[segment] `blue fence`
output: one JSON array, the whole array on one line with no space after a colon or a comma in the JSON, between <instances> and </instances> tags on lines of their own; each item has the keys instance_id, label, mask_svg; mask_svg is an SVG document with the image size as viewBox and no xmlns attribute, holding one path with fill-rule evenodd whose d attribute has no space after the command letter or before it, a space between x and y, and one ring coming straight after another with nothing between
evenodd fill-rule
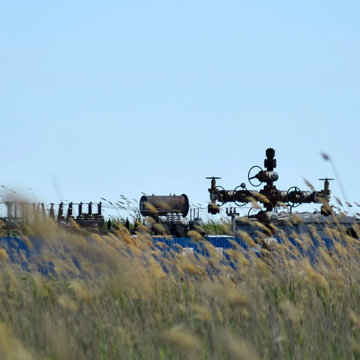
<instances>
[{"instance_id":1,"label":"blue fence","mask_svg":"<svg viewBox=\"0 0 360 360\"><path fill-rule=\"evenodd\" d=\"M179 238L153 237L153 247L162 251L164 255L173 252L186 254L191 253L196 257L201 255L206 257L210 255L206 244L210 244L214 246L217 251L224 256L224 261L236 268L236 266L227 254L226 250L231 249L238 249L248 256L253 253L257 256L262 256L263 252L261 246L254 247L250 247L242 240L238 238L229 236L208 236L205 241L197 241L190 238ZM41 249L39 243L34 238L29 240L32 244L19 237L0 237L0 247L6 250L10 262L19 265L24 271L34 271L34 269L45 275L50 275L55 276L54 265L51 261L42 264L36 257ZM310 258L311 262L316 262L316 259L319 247L324 247L330 251L336 251L334 248L334 241L328 238L324 238L320 240L313 238L311 244L305 248L297 241L292 237L288 237L290 242L301 254ZM274 236L273 240L277 241L280 243L284 241L279 238ZM74 263L76 265L77 260L72 254Z\"/></svg>"}]
</instances>

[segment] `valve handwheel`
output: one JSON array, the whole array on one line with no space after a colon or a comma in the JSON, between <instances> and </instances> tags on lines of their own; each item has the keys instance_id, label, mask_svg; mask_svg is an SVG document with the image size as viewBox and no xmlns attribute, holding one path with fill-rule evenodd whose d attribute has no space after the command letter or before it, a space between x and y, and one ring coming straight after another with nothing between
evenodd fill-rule
<instances>
[{"instance_id":1,"label":"valve handwheel","mask_svg":"<svg viewBox=\"0 0 360 360\"><path fill-rule=\"evenodd\" d=\"M294 186L293 186L289 188L287 192L287 197L288 199L290 194L294 194L295 198L296 198L298 194L301 198L301 191L298 187ZM288 205L294 208L299 206L300 204L301 203L293 200L288 200Z\"/></svg>"},{"instance_id":2,"label":"valve handwheel","mask_svg":"<svg viewBox=\"0 0 360 360\"><path fill-rule=\"evenodd\" d=\"M255 169L260 169L258 170L263 171L261 167L256 165L252 167L251 167L248 173L248 180L251 185L255 187L259 187L261 185L262 181L258 180L256 176L258 173L258 172L254 175L253 176L254 170ZM259 183L257 184L252 182L255 178Z\"/></svg>"},{"instance_id":3,"label":"valve handwheel","mask_svg":"<svg viewBox=\"0 0 360 360\"><path fill-rule=\"evenodd\" d=\"M252 206L249 210L247 215L248 217L249 218L257 214L256 209L253 207Z\"/></svg>"},{"instance_id":4,"label":"valve handwheel","mask_svg":"<svg viewBox=\"0 0 360 360\"><path fill-rule=\"evenodd\" d=\"M239 191L243 191L247 189L245 188L244 188L243 184L238 186L234 189L234 196L236 196L236 192ZM242 206L246 205L247 202L242 202L235 200L234 203L238 206Z\"/></svg>"}]
</instances>

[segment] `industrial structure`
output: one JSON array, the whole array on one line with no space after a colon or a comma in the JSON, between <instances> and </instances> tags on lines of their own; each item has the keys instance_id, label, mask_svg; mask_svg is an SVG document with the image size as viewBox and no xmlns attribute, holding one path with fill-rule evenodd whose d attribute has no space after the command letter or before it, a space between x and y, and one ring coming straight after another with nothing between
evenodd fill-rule
<instances>
[{"instance_id":1,"label":"industrial structure","mask_svg":"<svg viewBox=\"0 0 360 360\"><path fill-rule=\"evenodd\" d=\"M220 212L220 207L226 205L226 214L231 218L233 235L236 236L238 231L244 231L249 234L255 239L276 236L280 231L290 234L293 230L299 233L308 232L311 226L319 230L340 225L353 235L358 233L355 228L360 221L357 217L341 215L336 215L329 204L331 192L329 182L334 179L326 178L321 179L324 183L323 189L316 191L304 191L295 186L291 186L288 190L279 190L274 183L280 178L276 171L277 163L274 148L268 148L265 153L264 169L259 166L252 166L247 174L249 184L255 188L264 185L259 191L250 189L243 183L232 190L227 190L216 183L220 178L215 176L209 177L211 184L209 189L210 199L207 209L210 214L215 215ZM29 223L36 222L43 218L50 218L62 225L69 226L74 223L81 227L92 231L103 232L111 230L113 225L111 219L105 221L102 211L103 203L76 203L70 202L66 204L62 202L56 205L52 203L46 209L44 204L13 201L5 201L7 214L2 219L2 228L8 231L11 236L13 231ZM175 237L188 237L188 230L196 230L204 235L199 209L190 209L188 195L156 195L143 195L139 202L138 212L145 219L149 220L147 223L152 235L171 235ZM312 213L297 213L297 217L306 225L298 226L288 226L292 221L293 209L302 204L320 204L320 210ZM238 209L249 204L258 212L252 215L251 208L247 216L239 216ZM129 229L129 220L124 223ZM186 218L190 212L190 219Z\"/></svg>"}]
</instances>

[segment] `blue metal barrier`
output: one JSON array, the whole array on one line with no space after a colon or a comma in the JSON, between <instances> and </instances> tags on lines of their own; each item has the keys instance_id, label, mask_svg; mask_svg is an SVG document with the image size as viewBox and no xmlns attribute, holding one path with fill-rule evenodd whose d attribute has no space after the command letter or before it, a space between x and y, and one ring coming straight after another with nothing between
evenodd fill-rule
<instances>
[{"instance_id":1,"label":"blue metal barrier","mask_svg":"<svg viewBox=\"0 0 360 360\"><path fill-rule=\"evenodd\" d=\"M174 238L153 236L153 247L159 249L165 255L174 256L175 253L182 253L187 255L190 251L198 260L199 256L210 257L210 254L206 244L212 244L218 252L223 255L223 263L235 268L238 266L225 250L237 249L248 257L252 254L258 256L263 256L261 245L252 248L241 239L230 236L209 236L200 241L194 240L188 237L184 238ZM41 251L42 242L35 238L30 238L28 242L19 237L0 237L0 247L6 250L10 262L20 266L23 271L32 271L35 269L43 275L56 277L54 268L54 264L50 261L43 264L37 256ZM301 255L309 258L312 263L315 263L319 253L319 248L325 248L329 251L336 253L334 243L338 241L344 245L346 243L342 240L332 240L327 238L317 239L312 237L310 246L304 247L292 237L288 237L291 244L298 250ZM81 271L81 265L74 254L70 254L71 258L76 267ZM280 237L274 236L273 239L280 243L284 242Z\"/></svg>"}]
</instances>

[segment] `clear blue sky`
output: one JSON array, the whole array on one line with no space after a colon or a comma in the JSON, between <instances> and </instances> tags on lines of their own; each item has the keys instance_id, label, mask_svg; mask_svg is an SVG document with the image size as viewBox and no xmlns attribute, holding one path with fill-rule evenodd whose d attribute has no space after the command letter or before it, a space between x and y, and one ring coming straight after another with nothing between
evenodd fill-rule
<instances>
[{"instance_id":1,"label":"clear blue sky","mask_svg":"<svg viewBox=\"0 0 360 360\"><path fill-rule=\"evenodd\" d=\"M273 146L277 152L279 179L277 187L284 190L294 185L306 190L302 177L311 181L316 188L322 188L319 177L335 177L331 164L323 160L320 153L325 151L333 160L348 200L360 202L359 166L360 110L360 3L356 1L140 1L11 1L0 4L0 112L2 161L0 183L29 195L30 187L37 199L47 202L64 200L81 201L97 201L102 197L116 202L122 194L131 199L139 199L142 193L151 194L187 193L192 203L207 204L209 183L204 177L214 175L223 177L219 183L230 190L246 180L248 169L255 164L262 165L266 147ZM336 181L332 186L337 197L344 199Z\"/></svg>"}]
</instances>

